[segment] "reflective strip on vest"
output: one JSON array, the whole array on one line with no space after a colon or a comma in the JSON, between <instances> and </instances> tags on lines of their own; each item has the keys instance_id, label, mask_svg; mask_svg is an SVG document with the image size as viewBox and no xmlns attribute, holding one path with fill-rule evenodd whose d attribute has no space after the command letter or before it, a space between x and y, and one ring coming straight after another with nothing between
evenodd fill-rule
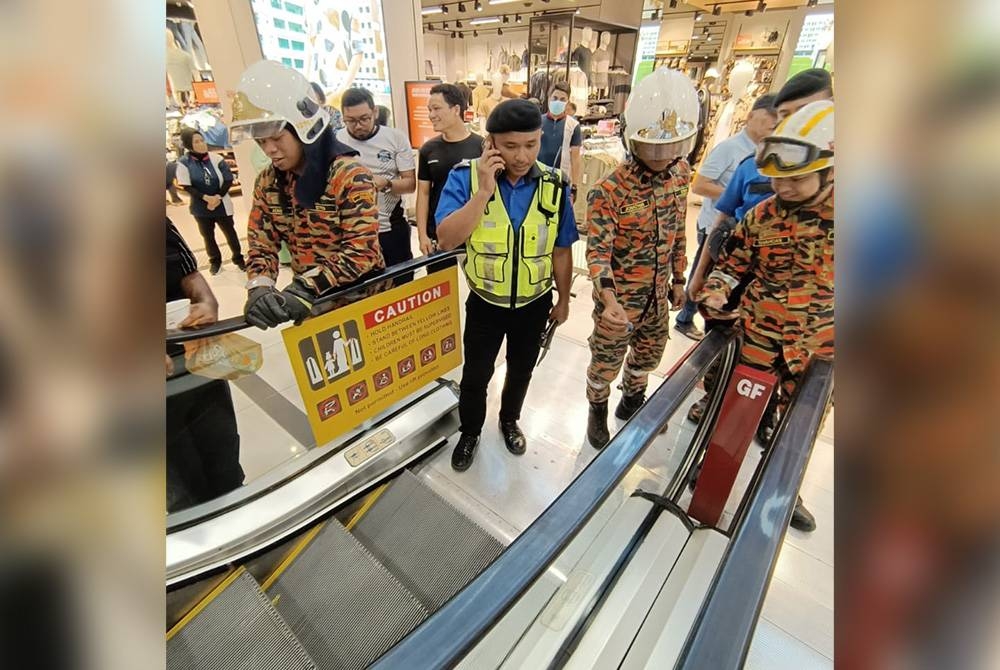
<instances>
[{"instance_id":1,"label":"reflective strip on vest","mask_svg":"<svg viewBox=\"0 0 1000 670\"><path fill-rule=\"evenodd\" d=\"M479 222L466 243L466 259L464 268L471 290L488 302L505 307L520 307L547 293L553 287L553 268L552 257L557 237L562 195L562 179L560 171L537 163L544 175L539 180L526 216L516 235L500 194L499 183ZM471 192L475 194L478 184L477 161L472 159L470 169Z\"/></svg>"}]
</instances>

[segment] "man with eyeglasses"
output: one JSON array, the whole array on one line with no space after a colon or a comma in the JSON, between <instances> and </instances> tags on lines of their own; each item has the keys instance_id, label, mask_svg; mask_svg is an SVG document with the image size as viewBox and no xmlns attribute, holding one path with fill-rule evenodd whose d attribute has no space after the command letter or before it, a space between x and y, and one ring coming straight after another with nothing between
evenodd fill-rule
<instances>
[{"instance_id":1,"label":"man with eyeglasses","mask_svg":"<svg viewBox=\"0 0 1000 670\"><path fill-rule=\"evenodd\" d=\"M341 106L345 127L337 132L337 140L359 152L359 161L372 172L378 195L379 240L387 267L412 259L410 227L404 215L401 195L414 192L416 185L416 168L414 154L407 137L398 130L377 123L378 112L371 92L362 88L350 88L342 95Z\"/></svg>"}]
</instances>

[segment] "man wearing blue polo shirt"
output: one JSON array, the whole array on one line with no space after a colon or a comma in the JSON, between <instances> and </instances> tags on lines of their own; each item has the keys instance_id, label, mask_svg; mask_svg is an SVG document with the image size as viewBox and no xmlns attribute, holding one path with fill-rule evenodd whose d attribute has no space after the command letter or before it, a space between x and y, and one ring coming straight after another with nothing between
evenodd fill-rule
<instances>
[{"instance_id":1,"label":"man wearing blue polo shirt","mask_svg":"<svg viewBox=\"0 0 1000 670\"><path fill-rule=\"evenodd\" d=\"M570 247L578 238L567 179L561 171L537 162L541 139L542 117L536 104L526 100L512 99L497 104L485 124L488 133L481 158L459 163L448 176L435 213L439 247L447 251L464 244L467 252L463 267L471 290L467 301L464 338L465 355L459 401L461 435L452 456L452 468L462 472L471 466L486 414L486 393L501 344L506 338L507 366L499 417L506 449L517 456L526 452L526 438L517 424L548 319L562 324L568 316L572 263ZM552 286L558 291L558 300L553 307Z\"/></svg>"},{"instance_id":2,"label":"man wearing blue polo shirt","mask_svg":"<svg viewBox=\"0 0 1000 670\"><path fill-rule=\"evenodd\" d=\"M746 126L740 133L721 142L712 149L699 168L691 186L691 191L703 198L697 224L697 236L699 244L695 259L699 258L709 229L715 221L717 214L714 201L720 197L731 180L738 165L756 152L757 143L773 131L777 122L773 107L774 95L763 95L755 101L747 118ZM689 298L675 320L675 329L691 339L700 340L704 334L694 323L693 318L697 310L697 304ZM690 278L693 274L689 275L689 296L690 292Z\"/></svg>"}]
</instances>

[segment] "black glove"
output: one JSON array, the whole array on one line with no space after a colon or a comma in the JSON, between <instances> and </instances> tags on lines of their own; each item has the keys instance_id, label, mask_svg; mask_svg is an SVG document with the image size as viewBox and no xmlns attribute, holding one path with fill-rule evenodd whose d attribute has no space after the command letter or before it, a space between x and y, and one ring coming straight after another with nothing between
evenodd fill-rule
<instances>
[{"instance_id":1,"label":"black glove","mask_svg":"<svg viewBox=\"0 0 1000 670\"><path fill-rule=\"evenodd\" d=\"M307 286L297 279L296 279L279 294L284 298L285 304L284 308L290 319L294 321L295 325L299 325L303 320L311 315L312 308L315 297L315 293Z\"/></svg>"},{"instance_id":2,"label":"black glove","mask_svg":"<svg viewBox=\"0 0 1000 670\"><path fill-rule=\"evenodd\" d=\"M250 289L244 311L245 318L250 324L262 329L276 326L292 318L286 308L286 298L273 287L263 286Z\"/></svg>"}]
</instances>

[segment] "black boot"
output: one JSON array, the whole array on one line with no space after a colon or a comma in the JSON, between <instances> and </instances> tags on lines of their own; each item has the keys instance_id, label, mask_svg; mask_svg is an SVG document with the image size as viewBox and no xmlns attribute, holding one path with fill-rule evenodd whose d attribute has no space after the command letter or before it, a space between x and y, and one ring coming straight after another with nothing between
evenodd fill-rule
<instances>
[{"instance_id":1,"label":"black boot","mask_svg":"<svg viewBox=\"0 0 1000 670\"><path fill-rule=\"evenodd\" d=\"M814 516L805 508L801 497L798 497L796 505L793 512L790 523L791 527L804 532L813 532L816 528L816 524Z\"/></svg>"},{"instance_id":2,"label":"black boot","mask_svg":"<svg viewBox=\"0 0 1000 670\"><path fill-rule=\"evenodd\" d=\"M510 421L500 420L499 425L506 447L510 453L517 455L521 455L525 453L526 449L526 439L522 431L519 427L516 421Z\"/></svg>"},{"instance_id":3,"label":"black boot","mask_svg":"<svg viewBox=\"0 0 1000 670\"><path fill-rule=\"evenodd\" d=\"M643 404L645 400L644 392L633 395L623 395L615 411L615 416L622 420L629 420Z\"/></svg>"},{"instance_id":4,"label":"black boot","mask_svg":"<svg viewBox=\"0 0 1000 670\"><path fill-rule=\"evenodd\" d=\"M607 425L608 407L607 400L599 402L591 402L589 411L587 429L587 435L590 445L596 449L602 449L608 442L610 438L609 430Z\"/></svg>"},{"instance_id":5,"label":"black boot","mask_svg":"<svg viewBox=\"0 0 1000 670\"><path fill-rule=\"evenodd\" d=\"M474 453L480 441L480 436L461 433L460 437L452 455L452 467L457 471L465 471L470 467L474 459Z\"/></svg>"}]
</instances>

